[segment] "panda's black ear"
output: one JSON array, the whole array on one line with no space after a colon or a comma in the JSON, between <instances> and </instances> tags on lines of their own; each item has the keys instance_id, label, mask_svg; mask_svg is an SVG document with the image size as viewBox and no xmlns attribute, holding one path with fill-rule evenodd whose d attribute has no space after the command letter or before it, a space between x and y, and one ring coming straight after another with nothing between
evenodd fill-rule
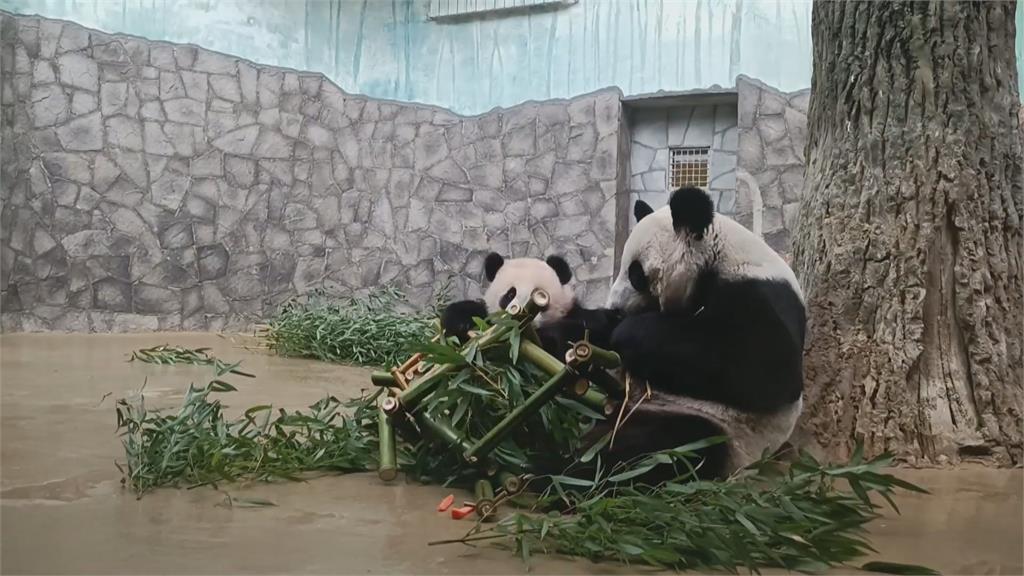
<instances>
[{"instance_id":1,"label":"panda's black ear","mask_svg":"<svg viewBox=\"0 0 1024 576\"><path fill-rule=\"evenodd\" d=\"M686 187L676 190L672 195L669 202L674 227L676 231L684 230L692 234L698 239L702 239L707 229L711 225L714 215L714 207L710 197L702 189L694 187Z\"/></svg>"},{"instance_id":2,"label":"panda's black ear","mask_svg":"<svg viewBox=\"0 0 1024 576\"><path fill-rule=\"evenodd\" d=\"M486 277L489 283L493 281L497 273L504 264L504 258L499 254L495 252L491 252L485 257L484 268Z\"/></svg>"},{"instance_id":3,"label":"panda's black ear","mask_svg":"<svg viewBox=\"0 0 1024 576\"><path fill-rule=\"evenodd\" d=\"M562 285L566 285L572 278L572 272L567 262L562 257L555 255L551 255L546 259L546 263L555 271Z\"/></svg>"},{"instance_id":4,"label":"panda's black ear","mask_svg":"<svg viewBox=\"0 0 1024 576\"><path fill-rule=\"evenodd\" d=\"M643 218L653 213L653 208L643 200L637 200L634 205L633 211L636 222L640 222Z\"/></svg>"}]
</instances>

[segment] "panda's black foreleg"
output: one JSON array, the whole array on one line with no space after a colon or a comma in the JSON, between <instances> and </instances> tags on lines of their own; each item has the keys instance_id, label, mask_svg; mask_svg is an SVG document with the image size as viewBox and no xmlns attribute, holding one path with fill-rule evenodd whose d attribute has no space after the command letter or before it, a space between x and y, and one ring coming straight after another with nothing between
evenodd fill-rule
<instances>
[{"instance_id":1,"label":"panda's black foreleg","mask_svg":"<svg viewBox=\"0 0 1024 576\"><path fill-rule=\"evenodd\" d=\"M714 343L699 324L684 316L661 312L650 312L627 317L614 331L611 338L611 348L622 357L623 367L635 380L646 382L654 389L681 395L710 400L725 400L713 386L713 376L717 371L717 355Z\"/></svg>"},{"instance_id":2,"label":"panda's black foreleg","mask_svg":"<svg viewBox=\"0 0 1024 576\"><path fill-rule=\"evenodd\" d=\"M565 317L561 319L547 322L538 328L537 332L543 349L560 360L564 359L565 353L573 343L587 339L596 346L603 348L610 348L612 332L621 320L621 315L617 310L597 309L585 309L577 306Z\"/></svg>"},{"instance_id":3,"label":"panda's black foreleg","mask_svg":"<svg viewBox=\"0 0 1024 576\"><path fill-rule=\"evenodd\" d=\"M441 328L446 337L456 337L460 343L464 344L469 338L468 332L476 328L474 318L486 318L488 314L485 303L481 300L464 300L448 304L441 315Z\"/></svg>"}]
</instances>

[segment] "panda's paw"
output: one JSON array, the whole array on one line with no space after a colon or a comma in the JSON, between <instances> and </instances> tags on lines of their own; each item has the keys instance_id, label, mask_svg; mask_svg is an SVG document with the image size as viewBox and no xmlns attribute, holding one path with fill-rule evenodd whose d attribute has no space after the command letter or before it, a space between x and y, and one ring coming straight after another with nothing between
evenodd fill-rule
<instances>
[{"instance_id":1,"label":"panda's paw","mask_svg":"<svg viewBox=\"0 0 1024 576\"><path fill-rule=\"evenodd\" d=\"M441 328L446 337L456 337L460 343L465 343L469 338L468 332L476 328L475 318L486 318L488 315L485 303L479 300L464 300L449 304L441 314Z\"/></svg>"}]
</instances>

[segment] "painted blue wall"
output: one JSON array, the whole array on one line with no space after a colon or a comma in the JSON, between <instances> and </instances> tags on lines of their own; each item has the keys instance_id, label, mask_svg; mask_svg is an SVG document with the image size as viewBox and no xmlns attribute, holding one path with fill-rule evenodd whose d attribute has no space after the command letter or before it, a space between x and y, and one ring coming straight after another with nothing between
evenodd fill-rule
<instances>
[{"instance_id":1,"label":"painted blue wall","mask_svg":"<svg viewBox=\"0 0 1024 576\"><path fill-rule=\"evenodd\" d=\"M747 74L788 92L811 85L810 0L585 0L561 9L444 24L426 19L429 0L0 0L0 7L11 11L72 20L93 28L177 42L193 43L262 63L323 72L348 92L434 104L471 114L532 99L573 96L613 84L628 94L732 85L737 74ZM1024 11L1018 5L1018 66L1024 79L1023 57Z\"/></svg>"}]
</instances>

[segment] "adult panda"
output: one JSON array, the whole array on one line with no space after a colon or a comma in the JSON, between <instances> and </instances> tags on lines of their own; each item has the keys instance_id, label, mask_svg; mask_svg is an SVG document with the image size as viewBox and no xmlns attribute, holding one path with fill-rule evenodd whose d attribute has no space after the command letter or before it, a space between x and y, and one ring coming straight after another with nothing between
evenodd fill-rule
<instances>
[{"instance_id":1,"label":"adult panda","mask_svg":"<svg viewBox=\"0 0 1024 576\"><path fill-rule=\"evenodd\" d=\"M728 441L704 451L700 477L722 477L758 459L765 450L775 450L789 438L802 408L802 352L805 333L805 305L797 279L787 263L761 239L731 219L715 213L710 197L699 188L681 188L673 193L668 205L656 211L640 200L633 209L637 223L624 245L621 267L611 289L606 306L624 311L626 315L611 336L611 348L618 352L635 391L648 382L654 393L619 430L609 454L614 459L626 459L642 453L671 448L714 435L727 435Z\"/></svg>"},{"instance_id":2,"label":"adult panda","mask_svg":"<svg viewBox=\"0 0 1024 576\"><path fill-rule=\"evenodd\" d=\"M449 304L441 314L441 325L446 336L454 336L464 343L468 338L468 332L475 327L474 318L482 318L505 309L513 300L524 304L536 288L546 291L549 297L549 306L535 317L534 323L543 348L561 361L572 342L581 340L586 336L597 346L608 347L612 331L622 316L617 311L585 308L578 301L571 286L572 270L562 257L553 254L544 260L533 258L513 258L507 260L493 251L484 260L484 271L488 284L483 300L465 300Z\"/></svg>"}]
</instances>

